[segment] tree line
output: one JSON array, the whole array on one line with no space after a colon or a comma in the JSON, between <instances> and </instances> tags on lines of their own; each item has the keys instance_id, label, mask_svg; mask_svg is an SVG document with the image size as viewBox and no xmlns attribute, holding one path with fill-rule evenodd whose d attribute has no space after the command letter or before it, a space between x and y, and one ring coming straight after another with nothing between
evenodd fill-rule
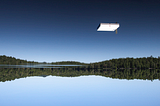
<instances>
[{"instance_id":1,"label":"tree line","mask_svg":"<svg viewBox=\"0 0 160 106\"><path fill-rule=\"evenodd\" d=\"M0 57L0 64L4 64L13 65L17 65L29 63L37 63L39 62L30 61L19 59L14 58L16 57L2 55Z\"/></svg>"},{"instance_id":2,"label":"tree line","mask_svg":"<svg viewBox=\"0 0 160 106\"><path fill-rule=\"evenodd\" d=\"M100 62L90 63L91 64L77 62L73 61L69 61L55 62L49 63L52 64L57 64L61 65L66 64L66 65L68 64L73 65L71 64L77 65L85 65L85 67L85 68L100 69L160 69L160 57L156 58L152 56L148 57L138 58L128 58L130 57L125 58L113 59ZM8 57L4 55L2 56L0 56L0 64L10 64L14 65L19 64L17 65L23 64L27 64L25 63L32 64L38 64L38 62L24 60L13 58L15 57ZM46 62L42 62L45 64L46 64ZM84 67L84 66L81 66L83 67Z\"/></svg>"},{"instance_id":3,"label":"tree line","mask_svg":"<svg viewBox=\"0 0 160 106\"><path fill-rule=\"evenodd\" d=\"M150 57L136 58L125 58L113 59L100 62L90 64L89 67L92 68L103 68L118 69L160 69L160 57L156 58L155 58L151 56Z\"/></svg>"},{"instance_id":4,"label":"tree line","mask_svg":"<svg viewBox=\"0 0 160 106\"><path fill-rule=\"evenodd\" d=\"M47 64L47 62L41 62L29 61L20 59L16 59L15 57L10 56L0 55L0 64L4 64L15 65L19 65L28 63L29 64L35 64L42 63L40 64L44 63L42 64ZM83 63L74 61L62 61L60 62L52 62L49 64L54 64L61 65L65 64L66 65L70 64L79 65L89 65L87 63Z\"/></svg>"}]
</instances>

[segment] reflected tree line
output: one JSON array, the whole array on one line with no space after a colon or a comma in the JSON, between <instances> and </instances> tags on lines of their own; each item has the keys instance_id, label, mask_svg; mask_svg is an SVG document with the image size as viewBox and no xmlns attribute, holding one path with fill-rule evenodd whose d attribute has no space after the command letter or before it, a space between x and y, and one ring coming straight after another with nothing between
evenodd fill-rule
<instances>
[{"instance_id":1,"label":"reflected tree line","mask_svg":"<svg viewBox=\"0 0 160 106\"><path fill-rule=\"evenodd\" d=\"M32 76L39 76L44 77L50 75L54 76L69 77L75 77L87 75L96 75L113 78L120 79L129 79L127 80L136 79L151 80L151 81L155 79L159 79L160 81L160 70L158 69L139 69L141 70L135 69L101 69L83 68L78 67L76 68L43 68L39 69L33 68L0 68L0 81L3 82L12 80L16 79L21 78Z\"/></svg>"}]
</instances>

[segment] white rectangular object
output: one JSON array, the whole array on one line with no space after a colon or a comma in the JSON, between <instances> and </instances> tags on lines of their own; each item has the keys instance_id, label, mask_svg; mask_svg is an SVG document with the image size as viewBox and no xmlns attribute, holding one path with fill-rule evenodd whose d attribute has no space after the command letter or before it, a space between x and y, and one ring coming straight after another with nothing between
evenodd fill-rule
<instances>
[{"instance_id":1,"label":"white rectangular object","mask_svg":"<svg viewBox=\"0 0 160 106\"><path fill-rule=\"evenodd\" d=\"M98 27L97 31L114 31L119 27L119 23L100 23L99 28Z\"/></svg>"}]
</instances>

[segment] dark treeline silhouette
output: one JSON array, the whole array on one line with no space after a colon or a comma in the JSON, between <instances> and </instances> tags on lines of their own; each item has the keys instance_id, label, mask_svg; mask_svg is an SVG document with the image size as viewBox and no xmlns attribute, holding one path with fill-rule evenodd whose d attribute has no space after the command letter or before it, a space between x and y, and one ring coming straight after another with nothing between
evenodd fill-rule
<instances>
[{"instance_id":1,"label":"dark treeline silhouette","mask_svg":"<svg viewBox=\"0 0 160 106\"><path fill-rule=\"evenodd\" d=\"M39 62L30 61L19 59L17 59L14 57L2 55L1 57L0 55L0 64L6 64L13 65L17 65L29 63L37 63Z\"/></svg>"},{"instance_id":2,"label":"dark treeline silhouette","mask_svg":"<svg viewBox=\"0 0 160 106\"><path fill-rule=\"evenodd\" d=\"M96 63L93 63L88 66L91 68L103 68L118 69L160 69L160 57L156 58L155 58L151 56L150 57L136 58L125 58L113 59L100 62Z\"/></svg>"},{"instance_id":3,"label":"dark treeline silhouette","mask_svg":"<svg viewBox=\"0 0 160 106\"><path fill-rule=\"evenodd\" d=\"M151 80L151 81L155 79L159 79L160 81L160 70L158 69L139 69L141 70L133 69L98 69L82 68L78 67L76 68L40 68L42 69L34 68L0 68L0 82L2 82L14 80L20 78L22 78L32 76L38 76L45 77L49 75L55 76L68 77L74 77L86 75L96 75L113 78L120 79L128 79L128 80L132 79L136 79Z\"/></svg>"},{"instance_id":4,"label":"dark treeline silhouette","mask_svg":"<svg viewBox=\"0 0 160 106\"><path fill-rule=\"evenodd\" d=\"M38 64L38 62L32 61L23 60L21 59L17 59L14 57L2 55L1 57L0 55L0 64L4 64L15 65L19 65L28 63L31 64ZM89 65L87 63L83 63L74 61L63 61L59 62L53 62L49 64L55 64L60 65L58 64L62 65L65 64L65 65L69 64L72 65L70 64L79 65ZM43 64L41 63L46 64L47 64L47 62L39 62L40 63Z\"/></svg>"},{"instance_id":5,"label":"dark treeline silhouette","mask_svg":"<svg viewBox=\"0 0 160 106\"><path fill-rule=\"evenodd\" d=\"M62 61L60 62L53 62L50 64L63 65L74 65L72 64L77 65L88 65L90 64L84 63L73 61Z\"/></svg>"},{"instance_id":6,"label":"dark treeline silhouette","mask_svg":"<svg viewBox=\"0 0 160 106\"><path fill-rule=\"evenodd\" d=\"M88 65L86 66L87 68L100 69L98 68L105 69L160 69L160 57L156 58L155 58L151 56L150 57L136 58L125 58L113 59L100 62L93 63L87 64L88 63L83 63L72 61L53 62L50 64L60 64L60 65L64 64L68 64L72 65L70 64L79 65ZM2 56L0 56L0 64L10 64L14 65L18 64L35 63L37 64L38 62L23 60L17 59L13 57L8 57L4 55ZM43 62L44 64L47 62Z\"/></svg>"}]
</instances>

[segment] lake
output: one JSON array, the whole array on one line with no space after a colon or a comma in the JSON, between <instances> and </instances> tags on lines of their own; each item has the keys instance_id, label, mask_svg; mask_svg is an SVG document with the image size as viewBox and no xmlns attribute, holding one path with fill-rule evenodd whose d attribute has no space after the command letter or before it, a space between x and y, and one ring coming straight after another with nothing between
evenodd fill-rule
<instances>
[{"instance_id":1,"label":"lake","mask_svg":"<svg viewBox=\"0 0 160 106\"><path fill-rule=\"evenodd\" d=\"M71 66L69 67L78 66L86 66L84 65L61 65L47 64L31 64L17 65L12 65L0 64L0 68L62 68L68 66L68 67Z\"/></svg>"},{"instance_id":2,"label":"lake","mask_svg":"<svg viewBox=\"0 0 160 106\"><path fill-rule=\"evenodd\" d=\"M94 74L92 70L81 70L73 72L73 70L57 69L54 70L50 69L45 70L23 69L10 68L6 69L1 68L0 79L1 79L0 84L0 106L48 106L52 105L57 106L107 106L105 105L112 106L160 106L160 83L159 79L154 79L150 80L146 79L145 80L140 77L136 79L119 78L107 77L101 73L98 75L100 71L94 70ZM109 74L111 77L111 72L110 70ZM80 72L82 74L76 74ZM153 72L158 72L157 70Z\"/></svg>"}]
</instances>

